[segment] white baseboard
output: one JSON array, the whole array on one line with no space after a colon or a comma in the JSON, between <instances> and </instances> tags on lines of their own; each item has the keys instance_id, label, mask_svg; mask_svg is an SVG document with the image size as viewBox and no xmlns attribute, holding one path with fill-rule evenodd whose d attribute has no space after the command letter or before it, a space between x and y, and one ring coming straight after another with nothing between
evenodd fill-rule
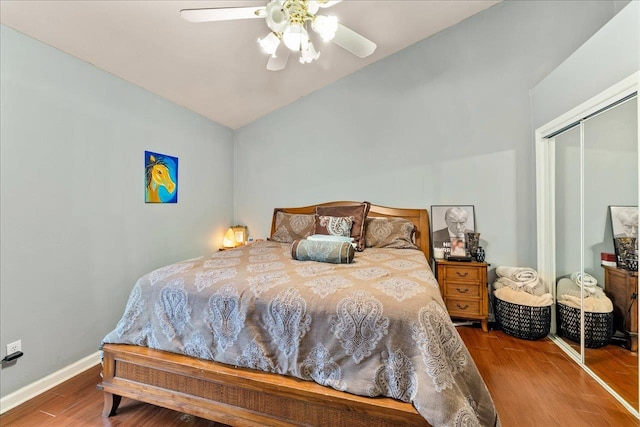
<instances>
[{"instance_id":1,"label":"white baseboard","mask_svg":"<svg viewBox=\"0 0 640 427\"><path fill-rule=\"evenodd\" d=\"M100 363L101 352L98 351L55 372L20 389L0 399L0 414L5 412L31 399L63 382L95 366Z\"/></svg>"}]
</instances>

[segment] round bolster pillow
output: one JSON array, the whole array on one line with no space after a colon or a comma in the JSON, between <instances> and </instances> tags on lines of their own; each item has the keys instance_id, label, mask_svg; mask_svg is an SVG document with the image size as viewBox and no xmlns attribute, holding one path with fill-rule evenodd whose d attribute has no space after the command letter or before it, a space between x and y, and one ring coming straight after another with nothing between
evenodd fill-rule
<instances>
[{"instance_id":1,"label":"round bolster pillow","mask_svg":"<svg viewBox=\"0 0 640 427\"><path fill-rule=\"evenodd\" d=\"M354 260L355 250L352 244L347 242L323 241L317 241L304 239L294 241L291 248L292 259L302 261L314 261L338 264L350 264Z\"/></svg>"}]
</instances>

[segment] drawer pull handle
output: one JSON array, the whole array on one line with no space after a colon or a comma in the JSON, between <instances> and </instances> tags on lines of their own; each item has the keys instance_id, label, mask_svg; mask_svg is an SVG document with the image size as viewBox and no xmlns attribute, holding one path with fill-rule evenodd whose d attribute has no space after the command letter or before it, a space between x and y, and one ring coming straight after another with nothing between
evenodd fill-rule
<instances>
[{"instance_id":1,"label":"drawer pull handle","mask_svg":"<svg viewBox=\"0 0 640 427\"><path fill-rule=\"evenodd\" d=\"M466 277L468 274L468 272L460 273L462 272L456 271L456 274L460 277Z\"/></svg>"},{"instance_id":2,"label":"drawer pull handle","mask_svg":"<svg viewBox=\"0 0 640 427\"><path fill-rule=\"evenodd\" d=\"M456 289L458 292L463 294L469 292L469 289L467 288L463 289L457 288Z\"/></svg>"},{"instance_id":3,"label":"drawer pull handle","mask_svg":"<svg viewBox=\"0 0 640 427\"><path fill-rule=\"evenodd\" d=\"M461 309L462 310L466 310L469 306L468 304L464 306L459 305L461 304L456 304L457 308Z\"/></svg>"}]
</instances>

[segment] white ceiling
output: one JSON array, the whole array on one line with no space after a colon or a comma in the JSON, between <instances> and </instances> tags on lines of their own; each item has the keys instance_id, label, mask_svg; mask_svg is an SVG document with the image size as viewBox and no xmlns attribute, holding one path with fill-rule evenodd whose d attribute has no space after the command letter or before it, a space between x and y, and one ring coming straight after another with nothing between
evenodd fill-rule
<instances>
[{"instance_id":1,"label":"white ceiling","mask_svg":"<svg viewBox=\"0 0 640 427\"><path fill-rule=\"evenodd\" d=\"M269 32L264 20L258 19L191 24L179 16L180 9L219 7L262 6L268 1L99 1L95 0L51 1L1 0L0 5L0 22L5 25L103 69L119 77L233 129L243 126L270 112L465 19L495 4L496 0L410 0L346 0L329 9L343 24L378 44L374 55L361 59L331 43L319 45L320 59L304 66L292 55L285 70L276 72L266 70L267 56L261 52L256 40Z\"/></svg>"}]
</instances>

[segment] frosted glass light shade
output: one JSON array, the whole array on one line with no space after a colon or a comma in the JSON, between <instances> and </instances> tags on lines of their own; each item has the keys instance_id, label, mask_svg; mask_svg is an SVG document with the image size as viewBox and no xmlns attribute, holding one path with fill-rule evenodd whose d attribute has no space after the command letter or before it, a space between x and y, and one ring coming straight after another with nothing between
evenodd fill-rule
<instances>
[{"instance_id":1,"label":"frosted glass light shade","mask_svg":"<svg viewBox=\"0 0 640 427\"><path fill-rule=\"evenodd\" d=\"M268 26L272 31L277 32L283 32L288 23L289 19L288 11L285 9L283 9L283 1L272 0L266 7L266 13L265 20Z\"/></svg>"},{"instance_id":2,"label":"frosted glass light shade","mask_svg":"<svg viewBox=\"0 0 640 427\"><path fill-rule=\"evenodd\" d=\"M280 43L280 40L275 33L271 32L268 35L261 39L259 37L258 42L264 52L272 56L272 57L276 57L276 51Z\"/></svg>"},{"instance_id":3,"label":"frosted glass light shade","mask_svg":"<svg viewBox=\"0 0 640 427\"><path fill-rule=\"evenodd\" d=\"M315 17L312 23L312 29L321 36L322 40L326 42L332 40L335 36L338 26L338 22L337 17L332 15L328 16L323 15L319 15Z\"/></svg>"},{"instance_id":4,"label":"frosted glass light shade","mask_svg":"<svg viewBox=\"0 0 640 427\"><path fill-rule=\"evenodd\" d=\"M230 227L227 232L225 234L223 240L223 247L228 248L232 248L236 246L237 246L237 241L236 239L234 230Z\"/></svg>"},{"instance_id":5,"label":"frosted glass light shade","mask_svg":"<svg viewBox=\"0 0 640 427\"><path fill-rule=\"evenodd\" d=\"M314 60L318 59L319 55L321 54L317 52L315 48L311 42L309 42L308 45L307 49L302 51L299 60L301 64L310 63Z\"/></svg>"},{"instance_id":6,"label":"frosted glass light shade","mask_svg":"<svg viewBox=\"0 0 640 427\"><path fill-rule=\"evenodd\" d=\"M308 34L304 27L298 24L294 24L286 28L283 34L283 41L287 47L293 51L303 51L307 49L309 41Z\"/></svg>"},{"instance_id":7,"label":"frosted glass light shade","mask_svg":"<svg viewBox=\"0 0 640 427\"><path fill-rule=\"evenodd\" d=\"M309 14L314 15L318 12L319 8L320 7L318 2L314 0L309 0L307 3L307 10Z\"/></svg>"}]
</instances>

